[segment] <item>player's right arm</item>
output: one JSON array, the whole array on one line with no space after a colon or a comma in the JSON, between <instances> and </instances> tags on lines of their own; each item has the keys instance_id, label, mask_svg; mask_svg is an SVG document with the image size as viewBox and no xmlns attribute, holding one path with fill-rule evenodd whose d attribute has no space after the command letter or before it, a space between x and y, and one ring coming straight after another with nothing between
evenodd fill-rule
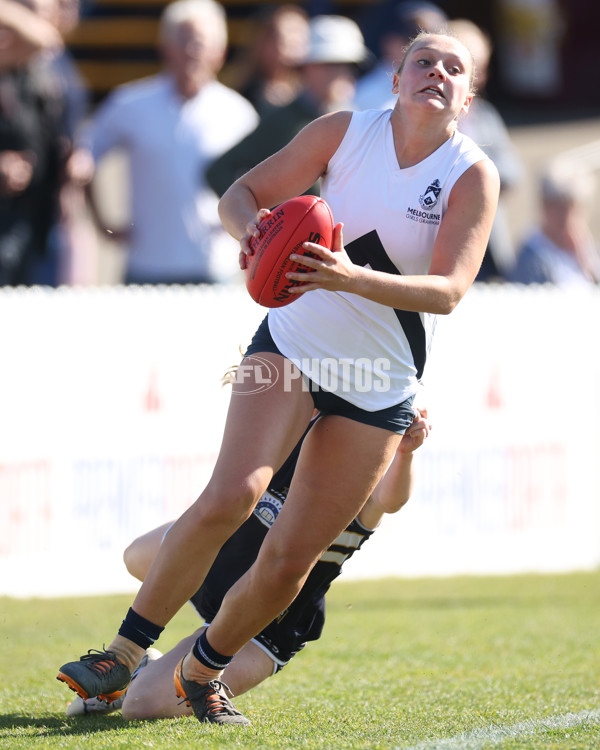
<instances>
[{"instance_id":1,"label":"player's right arm","mask_svg":"<svg viewBox=\"0 0 600 750\"><path fill-rule=\"evenodd\" d=\"M303 194L326 172L329 161L339 146L349 125L352 113L341 111L319 117L304 128L288 144L235 181L222 197L219 204L219 214L224 227L235 238L242 241L246 234L256 235L249 227L256 229L258 209L269 209L293 197Z\"/></svg>"},{"instance_id":2,"label":"player's right arm","mask_svg":"<svg viewBox=\"0 0 600 750\"><path fill-rule=\"evenodd\" d=\"M362 525L369 529L375 529L385 514L397 512L408 500L412 493L414 477L413 470L413 455L415 450L421 446L429 434L431 425L427 418L427 409L418 410L418 415L402 438L390 466L376 487L359 514L358 519Z\"/></svg>"}]
</instances>

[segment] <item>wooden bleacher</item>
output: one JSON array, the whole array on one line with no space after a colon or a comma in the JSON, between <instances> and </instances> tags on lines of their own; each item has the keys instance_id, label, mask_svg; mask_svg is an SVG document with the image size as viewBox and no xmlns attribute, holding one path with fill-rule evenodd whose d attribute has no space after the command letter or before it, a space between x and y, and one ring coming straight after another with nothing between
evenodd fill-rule
<instances>
[{"instance_id":1,"label":"wooden bleacher","mask_svg":"<svg viewBox=\"0 0 600 750\"><path fill-rule=\"evenodd\" d=\"M160 14L169 0L94 0L84 7L80 23L65 40L96 103L116 86L135 79L155 74L160 68L156 42ZM258 8L270 4L283 4L277 0L258 2L254 0L222 0L228 16L229 44L230 57L244 45L249 37L248 30L252 15ZM329 4L332 12L355 18L358 11L382 0L332 0ZM297 0L296 4L309 8L309 0ZM222 77L226 78L226 66Z\"/></svg>"}]
</instances>

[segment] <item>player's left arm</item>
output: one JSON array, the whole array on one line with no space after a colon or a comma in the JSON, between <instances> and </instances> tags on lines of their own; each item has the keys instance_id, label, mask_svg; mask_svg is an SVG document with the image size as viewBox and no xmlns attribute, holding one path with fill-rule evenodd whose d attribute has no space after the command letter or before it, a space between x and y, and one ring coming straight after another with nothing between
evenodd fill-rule
<instances>
[{"instance_id":1,"label":"player's left arm","mask_svg":"<svg viewBox=\"0 0 600 750\"><path fill-rule=\"evenodd\" d=\"M305 243L304 247L313 253L313 258L293 254L289 257L311 269L311 273L288 272L285 277L303 283L289 290L296 295L317 289L350 292L383 305L403 310L447 315L456 307L475 279L482 262L496 211L499 192L499 179L497 169L488 159L474 164L457 180L451 191L447 209L442 220L432 251L432 258L428 274L413 275L393 274L354 264L345 251L341 223L335 226L332 250L312 243Z\"/></svg>"},{"instance_id":2,"label":"player's left arm","mask_svg":"<svg viewBox=\"0 0 600 750\"><path fill-rule=\"evenodd\" d=\"M408 500L411 496L414 482L413 461L414 451L422 445L431 430L431 424L428 419L426 409L417 410L418 415L402 438L390 466L358 515L358 519L365 528L375 529L385 514L397 512Z\"/></svg>"}]
</instances>

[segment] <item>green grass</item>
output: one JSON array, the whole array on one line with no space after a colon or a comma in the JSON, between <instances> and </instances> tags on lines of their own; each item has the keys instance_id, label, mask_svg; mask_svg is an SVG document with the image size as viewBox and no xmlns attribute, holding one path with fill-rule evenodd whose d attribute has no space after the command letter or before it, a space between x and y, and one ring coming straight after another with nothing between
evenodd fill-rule
<instances>
[{"instance_id":1,"label":"green grass","mask_svg":"<svg viewBox=\"0 0 600 750\"><path fill-rule=\"evenodd\" d=\"M64 707L74 694L54 679L59 665L110 639L132 598L128 596L46 600L0 599L0 748L46 747L51 748L277 748L328 749L449 748L597 749L600 745L600 572L567 575L338 582L329 596L328 621L322 640L311 645L280 674L235 702L253 722L251 728L225 728L199 724L192 718L127 724L119 715L66 720ZM157 645L164 651L197 625L191 609L182 610Z\"/></svg>"}]
</instances>

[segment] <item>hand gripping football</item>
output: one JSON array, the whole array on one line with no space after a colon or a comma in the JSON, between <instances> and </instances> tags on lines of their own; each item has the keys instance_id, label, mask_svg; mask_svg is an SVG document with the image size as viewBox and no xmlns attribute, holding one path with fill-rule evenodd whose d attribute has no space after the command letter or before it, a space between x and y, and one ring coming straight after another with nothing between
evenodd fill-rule
<instances>
[{"instance_id":1,"label":"hand gripping football","mask_svg":"<svg viewBox=\"0 0 600 750\"><path fill-rule=\"evenodd\" d=\"M289 200L274 208L271 214L259 224L260 236L250 242L255 254L247 257L246 286L252 298L261 305L271 308L284 306L297 299L297 295L289 292L292 287L298 286L301 282L289 280L285 273L308 271L306 267L289 259L290 254L314 255L302 247L304 242L318 243L330 249L332 245L334 221L330 208L325 201L315 196L304 195Z\"/></svg>"}]
</instances>

